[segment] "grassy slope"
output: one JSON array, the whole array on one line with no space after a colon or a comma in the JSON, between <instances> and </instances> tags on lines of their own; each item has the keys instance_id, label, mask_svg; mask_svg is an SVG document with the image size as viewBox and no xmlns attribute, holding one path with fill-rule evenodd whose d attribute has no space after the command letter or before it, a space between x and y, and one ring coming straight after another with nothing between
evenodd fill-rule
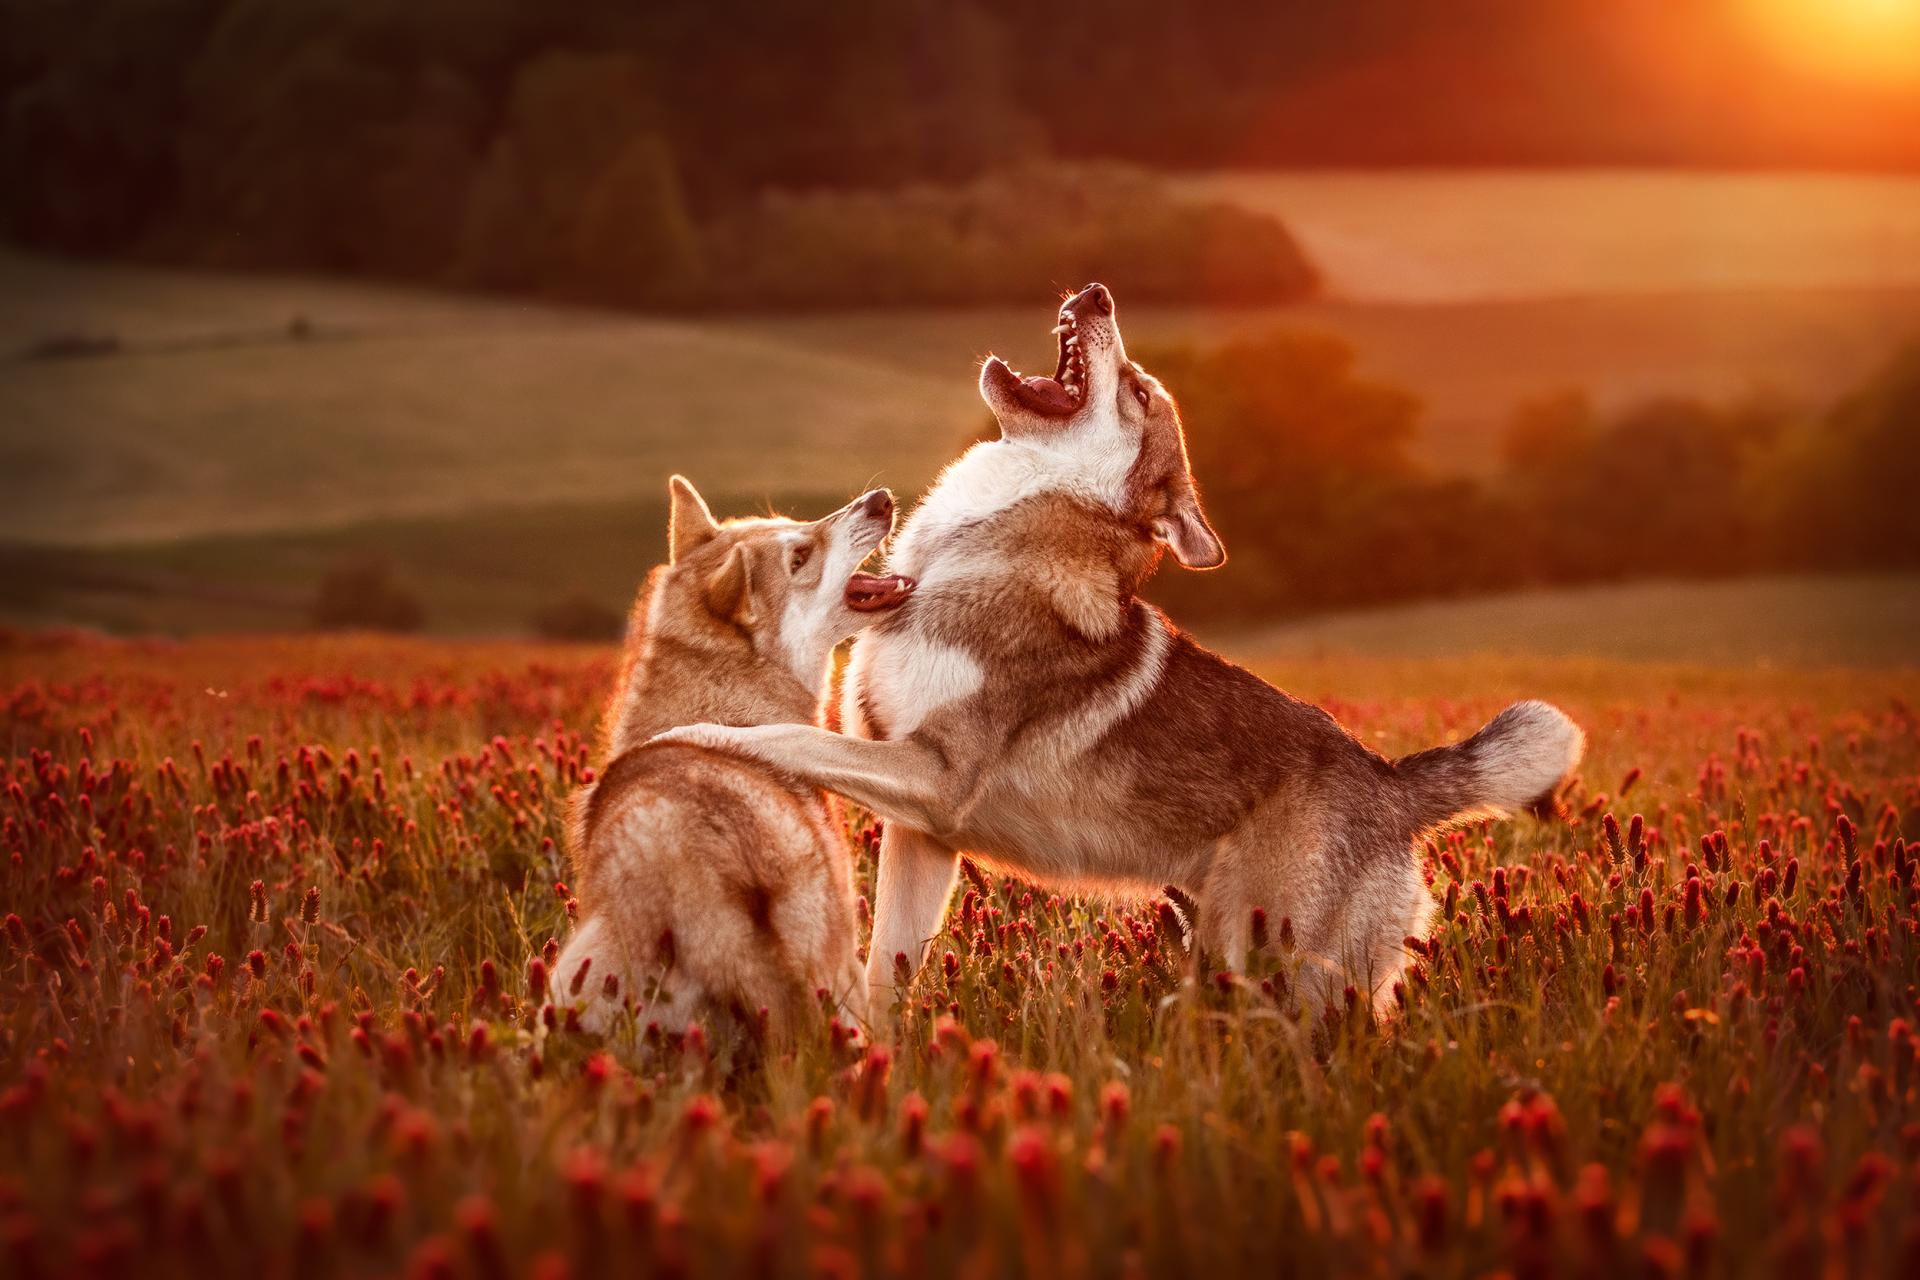
<instances>
[{"instance_id":1,"label":"grassy slope","mask_svg":"<svg viewBox=\"0 0 1920 1280\"><path fill-rule=\"evenodd\" d=\"M719 491L785 493L860 484L869 474L925 475L929 447L901 425L943 416L938 381L883 364L795 349L728 324L655 320L326 284L213 280L204 296L171 277L124 278L111 270L26 264L30 287L17 293L0 336L15 351L45 334L76 331L117 334L125 353L91 360L9 361L0 367L0 533L51 542L174 538L220 531L326 527L385 516L462 512L505 503L592 502L654 494L676 468ZM286 328L296 314L310 319L315 337L294 341ZM46 300L44 307L20 304L21 294Z\"/></svg>"},{"instance_id":2,"label":"grassy slope","mask_svg":"<svg viewBox=\"0 0 1920 1280\"><path fill-rule=\"evenodd\" d=\"M0 618L24 625L78 624L112 631L176 634L235 631L289 631L304 627L320 577L339 563L370 559L389 565L399 586L420 598L430 630L458 635L523 632L536 610L581 595L621 612L650 567L664 558L668 510L663 492L601 503L519 507L438 517L370 520L330 529L237 535L56 551L0 545ZM705 495L718 513L744 516L767 510L765 498L708 489ZM844 495L792 495L782 508L797 516L825 514L844 501Z\"/></svg>"},{"instance_id":3,"label":"grassy slope","mask_svg":"<svg viewBox=\"0 0 1920 1280\"><path fill-rule=\"evenodd\" d=\"M1232 638L1236 648L1278 658L1350 653L1386 658L1458 658L1491 654L1617 658L1622 660L1743 665L1920 666L1920 574L1863 574L1803 577L1782 576L1715 582L1653 582L1542 590L1469 600L1429 602L1315 618Z\"/></svg>"},{"instance_id":4,"label":"grassy slope","mask_svg":"<svg viewBox=\"0 0 1920 1280\"><path fill-rule=\"evenodd\" d=\"M652 494L670 469L734 493L855 492L870 481L918 490L981 418L971 368L989 350L1035 368L1051 360L1043 298L1033 308L658 320L336 283L171 275L0 257L0 529L0 537L48 542L154 540L224 531L322 527L378 517L471 511L511 503L590 503ZM1328 302L1279 310L1129 309L1128 331L1138 344L1218 340L1238 331L1281 325L1331 329L1353 340L1366 370L1415 389L1430 405L1426 450L1440 466L1486 466L1498 426L1516 400L1549 389L1583 385L1609 401L1663 390L1722 396L1757 384L1820 397L1852 382L1906 335L1920 332L1920 290L1848 289L1408 306ZM47 336L77 331L117 335L123 354L87 360L17 360L12 354ZM306 317L316 337L297 342L286 335L293 317Z\"/></svg>"},{"instance_id":5,"label":"grassy slope","mask_svg":"<svg viewBox=\"0 0 1920 1280\"><path fill-rule=\"evenodd\" d=\"M1920 178L1911 175L1653 170L1416 170L1227 172L1189 177L1187 190L1283 218L1341 296L1377 300L1444 300L1606 294L1920 285Z\"/></svg>"}]
</instances>

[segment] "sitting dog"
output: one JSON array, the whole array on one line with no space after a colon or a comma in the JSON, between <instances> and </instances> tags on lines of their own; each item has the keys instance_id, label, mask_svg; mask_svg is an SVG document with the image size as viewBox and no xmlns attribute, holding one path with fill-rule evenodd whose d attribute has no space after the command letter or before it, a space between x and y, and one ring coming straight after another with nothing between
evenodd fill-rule
<instances>
[{"instance_id":1,"label":"sitting dog","mask_svg":"<svg viewBox=\"0 0 1920 1280\"><path fill-rule=\"evenodd\" d=\"M693 1018L730 1009L767 1018L775 1035L790 1032L816 1008L817 991L825 989L854 1017L864 1017L866 990L859 971L850 855L836 803L817 789L796 783L754 761L689 745L649 745L649 738L671 726L706 720L732 725L814 724L819 716L833 648L862 626L903 604L914 587L908 579L859 573L859 566L892 531L892 495L878 489L812 525L776 517L716 522L692 485L677 475L671 481L670 562L653 570L632 609L621 675L604 720L607 766L572 802L570 845L580 916L552 974L558 1001L578 1000L581 1025L605 1033L629 1003L638 1022L677 1034Z\"/></svg>"},{"instance_id":2,"label":"sitting dog","mask_svg":"<svg viewBox=\"0 0 1920 1280\"><path fill-rule=\"evenodd\" d=\"M1137 595L1167 550L1186 568L1216 568L1226 556L1200 505L1175 402L1158 382L1126 356L1110 291L1093 284L1060 308L1055 376L1023 378L995 357L984 364L979 387L1002 432L952 463L903 527L888 566L919 580L913 599L857 641L845 684L841 735L802 725L681 728L668 738L732 750L847 797L885 817L867 974L879 1010L893 997L896 969L914 969L940 925L961 850L988 864L1054 884L1147 893L1169 884L1197 896L1196 946L1214 962L1241 972L1253 939L1252 911L1289 919L1308 964L1306 998L1335 994L1344 977L1382 1003L1404 963L1403 938L1424 933L1433 905L1419 872L1414 840L1441 825L1533 806L1551 797L1582 756L1582 731L1546 702L1519 702L1465 741L1392 761L1379 756L1328 716L1197 645Z\"/></svg>"}]
</instances>

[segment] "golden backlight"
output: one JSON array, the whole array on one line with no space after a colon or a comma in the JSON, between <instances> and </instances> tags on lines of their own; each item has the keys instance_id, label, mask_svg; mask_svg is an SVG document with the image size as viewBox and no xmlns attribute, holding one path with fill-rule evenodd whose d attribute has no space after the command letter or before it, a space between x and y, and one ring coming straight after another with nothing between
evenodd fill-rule
<instances>
[{"instance_id":1,"label":"golden backlight","mask_svg":"<svg viewBox=\"0 0 1920 1280\"><path fill-rule=\"evenodd\" d=\"M1920 85L1920 0L1737 0L1749 9L1759 34L1782 61L1799 70L1825 78L1892 87Z\"/></svg>"}]
</instances>

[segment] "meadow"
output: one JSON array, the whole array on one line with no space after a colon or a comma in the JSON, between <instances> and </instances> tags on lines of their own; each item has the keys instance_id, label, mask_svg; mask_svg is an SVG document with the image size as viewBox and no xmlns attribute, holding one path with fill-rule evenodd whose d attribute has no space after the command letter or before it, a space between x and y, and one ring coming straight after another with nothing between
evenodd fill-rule
<instances>
[{"instance_id":1,"label":"meadow","mask_svg":"<svg viewBox=\"0 0 1920 1280\"><path fill-rule=\"evenodd\" d=\"M1379 1023L1356 995L1337 1008L1294 1009L1289 924L1279 908L1254 926L1267 945L1249 976L1186 981L1180 918L1170 903L1079 900L970 868L925 970L881 1037L822 1020L799 1045L764 1044L753 1014L601 1044L540 1013L595 977L550 968L569 911L561 828L566 794L598 764L590 730L613 660L604 649L337 637L117 641L17 632L0 636L0 878L0 1247L8 1274L353 1275L989 1275L1911 1274L1920 1262L1920 1041L1915 1040L1920 756L1914 669L1773 669L1543 657L1342 657L1278 651L1255 665L1392 754L1464 734L1513 695L1554 697L1588 728L1592 746L1560 821L1475 826L1421 851L1442 914ZM873 827L856 814L849 846L870 893Z\"/></svg>"}]
</instances>

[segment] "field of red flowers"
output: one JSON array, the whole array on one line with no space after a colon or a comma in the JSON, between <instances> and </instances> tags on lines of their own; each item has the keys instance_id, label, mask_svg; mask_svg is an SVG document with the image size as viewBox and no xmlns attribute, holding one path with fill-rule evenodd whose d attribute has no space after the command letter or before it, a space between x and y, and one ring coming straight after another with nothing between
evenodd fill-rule
<instances>
[{"instance_id":1,"label":"field of red flowers","mask_svg":"<svg viewBox=\"0 0 1920 1280\"><path fill-rule=\"evenodd\" d=\"M1269 945L1250 977L1184 984L1178 915L1168 904L1083 901L973 872L887 1045L827 1020L797 1047L766 1046L741 1027L689 1027L613 1050L537 1018L553 945L568 927L561 821L567 791L595 765L591 723L612 668L602 651L344 639L138 642L0 635L0 903L0 1271L8 1275L335 1276L1219 1274L1920 1275L1919 732L1912 675L1673 670L1588 663L1296 661L1268 671L1392 753L1463 733L1519 691L1559 698L1589 729L1593 746L1565 824L1518 822L1459 832L1426 851L1441 917L1384 1024L1358 1001L1294 1013L1287 920L1256 923ZM872 831L853 838L869 886Z\"/></svg>"}]
</instances>

